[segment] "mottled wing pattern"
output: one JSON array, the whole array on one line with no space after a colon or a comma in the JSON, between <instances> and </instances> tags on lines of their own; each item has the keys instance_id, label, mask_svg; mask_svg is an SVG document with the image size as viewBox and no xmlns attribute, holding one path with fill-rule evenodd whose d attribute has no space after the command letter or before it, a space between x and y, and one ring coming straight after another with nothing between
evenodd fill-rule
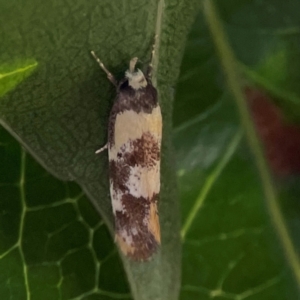
<instances>
[{"instance_id":1,"label":"mottled wing pattern","mask_svg":"<svg viewBox=\"0 0 300 300\"><path fill-rule=\"evenodd\" d=\"M160 107L157 101L157 94L155 89L150 83L143 89L135 90L126 84L120 86L117 98L110 115L109 136L108 148L109 152L110 188L115 224L116 240L124 254L136 260L147 260L156 250L160 242L160 228L157 208L157 204L160 188L160 155L162 127L162 120Z\"/></svg>"}]
</instances>

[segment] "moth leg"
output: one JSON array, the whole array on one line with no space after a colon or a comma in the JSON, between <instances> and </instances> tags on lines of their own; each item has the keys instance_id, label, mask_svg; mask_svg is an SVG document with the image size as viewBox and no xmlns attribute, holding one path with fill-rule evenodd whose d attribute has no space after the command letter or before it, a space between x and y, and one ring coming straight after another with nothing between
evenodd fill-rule
<instances>
[{"instance_id":1,"label":"moth leg","mask_svg":"<svg viewBox=\"0 0 300 300\"><path fill-rule=\"evenodd\" d=\"M104 64L102 62L96 55L94 51L91 51L92 56L93 56L98 63L102 70L107 74L107 78L111 81L111 83L117 87L118 86L117 82L112 73L108 71Z\"/></svg>"},{"instance_id":2,"label":"moth leg","mask_svg":"<svg viewBox=\"0 0 300 300\"><path fill-rule=\"evenodd\" d=\"M102 152L108 148L108 143L106 143L106 144L95 152L95 154L98 154Z\"/></svg>"},{"instance_id":3,"label":"moth leg","mask_svg":"<svg viewBox=\"0 0 300 300\"><path fill-rule=\"evenodd\" d=\"M155 53L158 37L158 35L155 35L154 40L152 47L150 63L149 63L147 71L147 78L150 79L151 79L152 75L154 59Z\"/></svg>"}]
</instances>

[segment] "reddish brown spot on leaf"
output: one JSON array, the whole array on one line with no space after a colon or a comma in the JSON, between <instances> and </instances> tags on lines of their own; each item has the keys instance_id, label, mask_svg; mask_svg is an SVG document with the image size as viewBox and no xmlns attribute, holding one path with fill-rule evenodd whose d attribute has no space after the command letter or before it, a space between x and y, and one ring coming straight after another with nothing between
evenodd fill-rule
<instances>
[{"instance_id":1,"label":"reddish brown spot on leaf","mask_svg":"<svg viewBox=\"0 0 300 300\"><path fill-rule=\"evenodd\" d=\"M276 175L282 176L291 174L300 173L300 126L298 125L287 122L283 113L279 107L277 107L268 95L259 89L252 87L246 87L244 91L248 101L258 133L264 145L266 156L271 168Z\"/></svg>"}]
</instances>

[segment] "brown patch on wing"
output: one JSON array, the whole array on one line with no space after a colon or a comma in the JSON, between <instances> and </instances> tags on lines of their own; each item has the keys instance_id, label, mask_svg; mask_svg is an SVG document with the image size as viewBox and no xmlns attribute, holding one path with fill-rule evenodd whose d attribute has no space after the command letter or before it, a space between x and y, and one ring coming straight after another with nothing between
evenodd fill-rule
<instances>
[{"instance_id":1,"label":"brown patch on wing","mask_svg":"<svg viewBox=\"0 0 300 300\"><path fill-rule=\"evenodd\" d=\"M118 162L111 160L109 163L109 172L111 184L113 185L114 190L118 190L124 193L128 190L128 186L127 188L126 184L129 178L130 172L130 167L126 164Z\"/></svg>"},{"instance_id":2,"label":"brown patch on wing","mask_svg":"<svg viewBox=\"0 0 300 300\"><path fill-rule=\"evenodd\" d=\"M160 244L160 228L156 205L156 201L151 201L151 199L146 199L142 197L137 198L131 195L127 194L122 196L122 204L124 208L124 211L117 211L115 216L116 228L116 240L124 254L131 257L132 259L140 261L146 260L150 258ZM125 236L129 236L133 243L127 243ZM157 195L154 196L157 200Z\"/></svg>"},{"instance_id":3,"label":"brown patch on wing","mask_svg":"<svg viewBox=\"0 0 300 300\"><path fill-rule=\"evenodd\" d=\"M142 167L146 167L150 168L156 165L158 160L160 159L160 147L157 140L150 132L147 132L142 135L142 137L130 142L130 147L133 151L124 153L123 157L124 159L124 163L130 166L134 166L139 165Z\"/></svg>"}]
</instances>

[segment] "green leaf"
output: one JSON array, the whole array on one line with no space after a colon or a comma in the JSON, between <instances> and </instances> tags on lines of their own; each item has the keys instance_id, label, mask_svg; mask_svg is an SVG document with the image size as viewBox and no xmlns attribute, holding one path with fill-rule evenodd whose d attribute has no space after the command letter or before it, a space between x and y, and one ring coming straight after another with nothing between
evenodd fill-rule
<instances>
[{"instance_id":1,"label":"green leaf","mask_svg":"<svg viewBox=\"0 0 300 300\"><path fill-rule=\"evenodd\" d=\"M278 246L263 203L264 199L260 183L249 152L241 133L236 116L235 110L228 98L223 98L210 110L176 129L174 139L175 145L178 150L178 171L182 212L183 265L182 276L181 299L210 299L214 297L221 299L285 299L287 294L293 295L295 291L281 252Z\"/></svg>"},{"instance_id":2,"label":"green leaf","mask_svg":"<svg viewBox=\"0 0 300 300\"><path fill-rule=\"evenodd\" d=\"M32 299L69 299L82 295L80 299L84 299L89 295L99 295L99 300L104 295L111 295L116 298L130 299L130 294L120 260L105 225L76 183L65 183L56 179L44 170L17 145L5 131L1 129L1 144L0 148L1 160L1 199L0 203L1 209L0 221L1 233L1 257L0 261L1 275L0 293L4 299L26 299L26 295ZM111 284L114 280L118 280L118 285L112 288Z\"/></svg>"},{"instance_id":3,"label":"green leaf","mask_svg":"<svg viewBox=\"0 0 300 300\"><path fill-rule=\"evenodd\" d=\"M276 98L276 104L283 108L287 116L290 120L299 122L300 118L300 92L299 83L300 77L299 72L300 64L299 37L300 32L298 16L295 12L300 10L300 3L297 1L290 1L283 6L281 0L275 0L271 3L255 1L251 2L246 0L242 1L230 0L229 2L217 1L220 8L220 15L224 21L224 27L228 34L233 49L240 62L241 70L249 80L254 82L265 89Z\"/></svg>"},{"instance_id":4,"label":"green leaf","mask_svg":"<svg viewBox=\"0 0 300 300\"><path fill-rule=\"evenodd\" d=\"M16 61L25 55L34 58L39 65L32 74L7 93L0 101L0 122L42 166L62 180L72 180L78 183L102 217L109 230L113 235L113 220L108 187L107 155L95 156L94 151L106 142L108 114L116 92L91 56L89 51L94 50L108 68L119 79L123 78L129 59L134 56L139 56L145 67L150 58L151 46L155 33L159 34L160 46L156 54L155 66L159 66L155 75L164 121L162 164L162 190L159 210L162 232L162 250L148 263L134 263L122 257L132 294L135 299L177 299L180 286L180 259L179 216L171 140L172 89L179 74L179 67L187 33L201 4L197 1L141 1L135 0L118 2L106 1L45 2L33 1L27 3L17 0L13 2L3 2L0 6L1 45L0 62ZM94 212L84 210L86 217L75 207L86 200L79 190L70 197L66 190L58 192L54 187L61 184L47 176L43 183L40 175L35 177L36 186L29 191L27 175L22 171L28 156L22 153L20 164L14 162L20 176L10 181L11 186L22 181L22 188L6 196L4 203L13 203L19 209L13 241L5 249L6 253L16 253L13 259L19 269L18 281L14 281L3 272L3 287L8 298L20 299L32 294L38 299L43 291L49 298L66 299L96 299L128 297L128 289L118 275L112 280L109 274L121 272L120 264L113 250L101 223L90 225L89 220ZM16 284L20 296L14 296Z\"/></svg>"},{"instance_id":5,"label":"green leaf","mask_svg":"<svg viewBox=\"0 0 300 300\"><path fill-rule=\"evenodd\" d=\"M270 209L270 197L267 201L263 190L267 187L265 180L261 180L261 170L255 167L255 160L245 139L240 137L241 127L240 122L245 116L238 117L233 97L228 95L242 82L236 72L228 87L218 79L222 78L218 68L210 64L211 69L206 73L209 63L214 62L218 52L224 61L224 53L228 56L228 48L224 49L217 43L216 51L213 50L212 42L203 23L201 13L189 40L188 49L193 47L194 53L184 56L181 77L185 81L176 97L175 107L182 107L181 111L176 111L174 120L177 125L175 129L174 142L176 150L182 215L183 261L181 299L244 299L258 300L273 299L297 299L299 294L296 270L298 266L287 252L286 243L299 253L299 245L298 240L299 224L299 174L293 174L285 178L276 178L271 187L277 194L277 201L280 215L284 217L283 224L287 230L283 236L278 228L278 215L274 215L274 209ZM251 63L244 58L264 59L263 48L258 45L260 41L268 45L269 40L260 38L261 33L267 30L261 23L264 19L254 20L250 19L260 16L258 8L255 13L251 13L256 7L264 4L254 1L217 1L227 30L233 18L239 20L234 29L228 32L236 54L251 69ZM280 55L269 57L273 71L271 80L280 79L284 74L284 57ZM276 2L270 11L278 17L271 20L281 22L277 15L282 13ZM220 41L224 37L211 30L215 40ZM232 70L238 61L226 59ZM276 53L278 48L269 46L269 53ZM224 72L226 77L231 75L225 67ZM221 98L216 96L219 90L223 91ZM207 83L205 77L207 73L211 79ZM294 83L298 79L289 73ZM206 6L213 1L206 1ZM256 30L250 31L252 25ZM242 36L245 31L248 35Z\"/></svg>"},{"instance_id":6,"label":"green leaf","mask_svg":"<svg viewBox=\"0 0 300 300\"><path fill-rule=\"evenodd\" d=\"M176 99L174 105L173 123L175 127L189 121L205 111L210 109L217 102L223 91L219 81L219 62L214 52L213 44L211 43L208 30L205 24L202 13L201 12L196 19L188 38L181 68L180 76L176 88Z\"/></svg>"},{"instance_id":7,"label":"green leaf","mask_svg":"<svg viewBox=\"0 0 300 300\"><path fill-rule=\"evenodd\" d=\"M24 60L26 61L19 62L15 62L10 64L6 64L0 65L0 97L6 94L6 93L14 88L22 81L32 73L35 67L37 67L37 62L33 60Z\"/></svg>"}]
</instances>

